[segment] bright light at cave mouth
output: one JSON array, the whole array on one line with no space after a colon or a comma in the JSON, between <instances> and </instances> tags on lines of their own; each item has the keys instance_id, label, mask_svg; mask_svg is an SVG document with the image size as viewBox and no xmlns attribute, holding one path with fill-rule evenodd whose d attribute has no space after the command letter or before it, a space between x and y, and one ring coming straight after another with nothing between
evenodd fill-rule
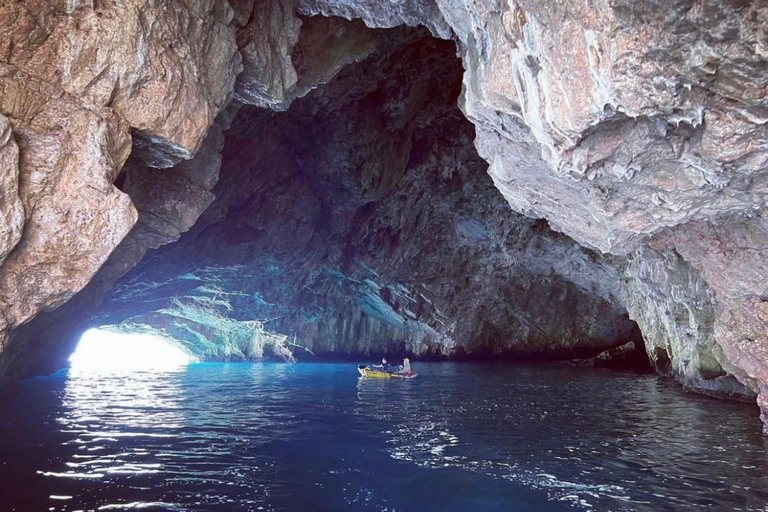
<instances>
[{"instance_id":1,"label":"bright light at cave mouth","mask_svg":"<svg viewBox=\"0 0 768 512\"><path fill-rule=\"evenodd\" d=\"M148 334L136 333L121 333L99 329L90 329L83 334L74 353L69 358L72 368L103 369L112 370L116 369L139 370L161 370L183 366L194 360L192 356L180 348L176 346L165 337Z\"/></svg>"}]
</instances>

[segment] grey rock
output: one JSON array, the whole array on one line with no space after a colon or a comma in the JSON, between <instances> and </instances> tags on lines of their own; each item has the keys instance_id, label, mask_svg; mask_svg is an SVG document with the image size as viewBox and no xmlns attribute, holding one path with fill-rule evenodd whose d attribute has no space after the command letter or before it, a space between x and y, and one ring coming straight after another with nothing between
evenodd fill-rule
<instances>
[{"instance_id":1,"label":"grey rock","mask_svg":"<svg viewBox=\"0 0 768 512\"><path fill-rule=\"evenodd\" d=\"M614 368L647 370L649 361L643 344L631 341L617 347L605 351L590 359L585 361L589 366L601 368Z\"/></svg>"},{"instance_id":2,"label":"grey rock","mask_svg":"<svg viewBox=\"0 0 768 512\"><path fill-rule=\"evenodd\" d=\"M465 92L462 109L478 128L478 150L490 164L497 183L515 210L545 219L583 244L607 252L626 253L653 234L688 221L761 210L765 206L766 128L764 112L768 75L765 57L753 41L766 15L764 5L751 4L742 9L716 1L692 8L690 1L663 5L647 2L586 4L567 8L556 3L518 2L503 6L494 2L462 3L441 0L440 7L465 47ZM741 107L733 108L736 97Z\"/></svg>"},{"instance_id":3,"label":"grey rock","mask_svg":"<svg viewBox=\"0 0 768 512\"><path fill-rule=\"evenodd\" d=\"M364 21L366 25L372 28L390 28L404 25L413 27L424 26L436 37L448 39L452 36L451 30L434 0L298 0L297 10L303 14L310 16L318 15L343 17L349 20L360 19Z\"/></svg>"},{"instance_id":4,"label":"grey rock","mask_svg":"<svg viewBox=\"0 0 768 512\"><path fill-rule=\"evenodd\" d=\"M722 362L722 349L715 336L714 327L718 306L715 295L697 270L693 268L672 249L657 251L644 246L631 255L625 271L626 280L623 289L624 299L631 318L640 325L649 359L659 373L673 377L685 387L706 394L747 399L754 399L754 394L740 383L724 368L723 363L729 368L727 361Z\"/></svg>"}]
</instances>

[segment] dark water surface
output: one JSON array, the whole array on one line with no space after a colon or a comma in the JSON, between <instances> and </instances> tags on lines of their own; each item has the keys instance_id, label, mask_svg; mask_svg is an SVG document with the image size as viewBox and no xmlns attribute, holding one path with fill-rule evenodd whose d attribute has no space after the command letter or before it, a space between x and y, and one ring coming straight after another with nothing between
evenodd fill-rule
<instances>
[{"instance_id":1,"label":"dark water surface","mask_svg":"<svg viewBox=\"0 0 768 512\"><path fill-rule=\"evenodd\" d=\"M3 393L0 403L0 510L206 510L239 511L465 511L636 510L645 511L768 510L768 448L754 407L691 395L655 376L599 370L549 366L449 364L414 364L421 376L409 381L360 380L353 364L202 364L158 373L90 373L80 369L22 382Z\"/></svg>"}]
</instances>

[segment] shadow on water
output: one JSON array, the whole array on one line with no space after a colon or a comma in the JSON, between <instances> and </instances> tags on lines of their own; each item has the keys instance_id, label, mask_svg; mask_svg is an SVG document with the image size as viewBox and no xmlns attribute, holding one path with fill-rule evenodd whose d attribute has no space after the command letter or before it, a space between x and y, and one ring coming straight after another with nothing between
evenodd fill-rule
<instances>
[{"instance_id":1,"label":"shadow on water","mask_svg":"<svg viewBox=\"0 0 768 512\"><path fill-rule=\"evenodd\" d=\"M754 407L687 394L668 381L650 375L592 369L531 365L420 363L418 379L381 380L357 378L355 364L195 364L161 372L95 372L73 370L20 383L0 395L0 496L4 510L228 510L397 511L702 510L765 510L768 503L768 448Z\"/></svg>"}]
</instances>

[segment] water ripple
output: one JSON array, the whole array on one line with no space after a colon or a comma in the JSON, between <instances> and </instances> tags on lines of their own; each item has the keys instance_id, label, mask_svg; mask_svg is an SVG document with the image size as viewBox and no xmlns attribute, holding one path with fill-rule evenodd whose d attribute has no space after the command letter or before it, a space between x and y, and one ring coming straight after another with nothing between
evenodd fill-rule
<instances>
[{"instance_id":1,"label":"water ripple","mask_svg":"<svg viewBox=\"0 0 768 512\"><path fill-rule=\"evenodd\" d=\"M357 380L353 365L309 364L195 364L163 373L70 371L69 375L29 381L0 403L0 480L0 499L9 510L108 510L399 511L594 510L621 511L768 510L768 450L753 407L689 395L665 381L648 375L536 366L421 364L419 378L409 381Z\"/></svg>"}]
</instances>

